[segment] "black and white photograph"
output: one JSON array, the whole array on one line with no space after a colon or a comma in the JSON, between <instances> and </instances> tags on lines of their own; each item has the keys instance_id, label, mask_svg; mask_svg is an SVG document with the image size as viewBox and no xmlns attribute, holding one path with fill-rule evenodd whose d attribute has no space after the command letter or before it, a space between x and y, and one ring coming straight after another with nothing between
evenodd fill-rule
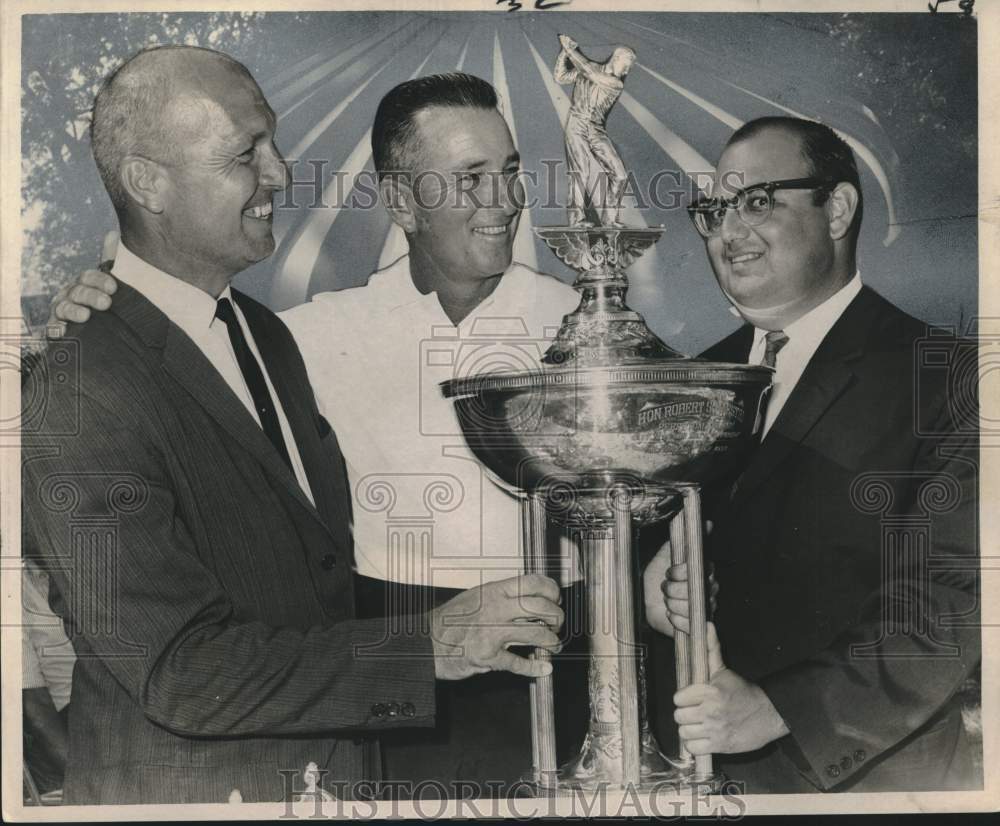
<instances>
[{"instance_id":1,"label":"black and white photograph","mask_svg":"<svg viewBox=\"0 0 1000 826\"><path fill-rule=\"evenodd\" d=\"M1000 172L989 151L1000 141L1000 12L976 0L650 2L562 1L157 3L12 0L0 9L0 225L3 815L6 820L626 817L739 819L756 813L979 812L1000 810L1000 666L988 652L1000 642L1000 297L991 276L1000 257Z\"/></svg>"}]
</instances>

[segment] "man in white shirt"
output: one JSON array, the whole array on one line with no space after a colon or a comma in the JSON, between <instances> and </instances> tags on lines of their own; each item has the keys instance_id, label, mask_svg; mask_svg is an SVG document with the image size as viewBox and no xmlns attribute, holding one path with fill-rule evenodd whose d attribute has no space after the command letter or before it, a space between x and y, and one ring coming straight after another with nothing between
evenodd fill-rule
<instances>
[{"instance_id":1,"label":"man in white shirt","mask_svg":"<svg viewBox=\"0 0 1000 826\"><path fill-rule=\"evenodd\" d=\"M302 351L318 401L340 436L354 495L354 540L360 613L403 616L451 597L459 590L516 575L523 567L519 501L492 481L465 443L452 404L440 392L439 381L489 370L536 369L563 316L575 308L580 298L570 285L511 261L522 201L519 157L491 84L472 76L457 73L417 78L389 90L380 103L372 127L372 148L383 204L406 236L410 253L372 276L364 287L317 294L310 302L280 313ZM530 724L525 684L498 673L458 686L438 687L439 712L435 732L411 730L381 737L387 781L435 780L459 795L458 781L486 796L506 789L530 768ZM578 578L574 547L563 537L554 540L551 566L565 586ZM585 694L584 676L560 661L558 678L579 677L575 701ZM564 608L580 594L564 591Z\"/></svg>"},{"instance_id":2,"label":"man in white shirt","mask_svg":"<svg viewBox=\"0 0 1000 826\"><path fill-rule=\"evenodd\" d=\"M433 607L415 628L398 629L381 617L355 620L347 482L336 438L315 404L301 357L288 331L267 308L228 288L233 276L273 251L272 196L287 184L286 164L274 145L275 116L246 67L217 52L189 47L163 47L142 52L114 72L95 101L93 140L96 161L118 214L123 239L112 271L123 283L110 310L71 332L80 347L79 371L56 371L58 354L28 376L27 398L47 397L45 428L25 436L23 498L29 534L56 583L79 657L73 684L66 803L223 802L237 788L245 801L289 798L302 783L288 777L313 762L338 797L351 796L351 782L374 778L357 732L434 723L434 683L506 668L526 676L548 673L551 666L515 655L510 646L558 647L558 586L540 575L489 582Z\"/></svg>"},{"instance_id":3,"label":"man in white shirt","mask_svg":"<svg viewBox=\"0 0 1000 826\"><path fill-rule=\"evenodd\" d=\"M765 363L775 368L774 388L766 404L761 443L738 479L729 481L705 510L715 524L707 543L721 591L715 620L722 648L715 651L711 686L691 686L675 695L680 735L693 753L719 753L722 769L751 792L870 791L925 791L976 787L975 756L962 724L957 692L979 663L980 643L975 582L978 438L974 369L966 382L929 364L961 364L963 343L937 335L862 284L855 257L863 203L857 168L850 148L828 126L791 118L764 118L744 124L729 140L716 169L716 182L741 181L736 191L722 187L690 208L722 290L748 324L702 355L714 361ZM937 362L920 356L929 343ZM665 583L668 598L679 587Z\"/></svg>"}]
</instances>

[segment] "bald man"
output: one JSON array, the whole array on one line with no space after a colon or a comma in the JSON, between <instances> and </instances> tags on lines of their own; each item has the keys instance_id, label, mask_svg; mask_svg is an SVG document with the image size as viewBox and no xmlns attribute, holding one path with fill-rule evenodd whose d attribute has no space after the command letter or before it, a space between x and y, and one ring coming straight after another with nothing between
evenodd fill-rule
<instances>
[{"instance_id":1,"label":"bald man","mask_svg":"<svg viewBox=\"0 0 1000 826\"><path fill-rule=\"evenodd\" d=\"M45 428L23 440L24 520L54 579L79 661L74 674L65 803L225 802L236 789L245 802L283 799L302 789L305 765L316 763L318 786L342 798L352 796L352 782L372 777L359 733L435 722L434 679L458 679L496 669L537 676L552 668L510 653L512 644L558 648L558 585L543 577L514 577L463 591L401 631L390 632L385 618L355 620L351 566L350 501L338 439L318 411L298 349L286 327L267 309L229 287L234 275L273 253L272 199L287 183L285 164L274 144L275 115L245 67L218 52L190 47L163 47L139 53L110 76L95 101L92 135L95 159L118 216L122 236L112 272L120 284L112 310L67 332L80 346L79 370L68 379L54 352L27 379L24 399L47 398Z\"/></svg>"}]
</instances>

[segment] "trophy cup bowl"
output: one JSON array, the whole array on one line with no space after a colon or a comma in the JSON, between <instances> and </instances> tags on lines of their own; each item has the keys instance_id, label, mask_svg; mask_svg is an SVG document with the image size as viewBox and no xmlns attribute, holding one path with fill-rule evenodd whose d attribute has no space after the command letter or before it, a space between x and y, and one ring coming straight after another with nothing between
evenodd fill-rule
<instances>
[{"instance_id":1,"label":"trophy cup bowl","mask_svg":"<svg viewBox=\"0 0 1000 826\"><path fill-rule=\"evenodd\" d=\"M698 359L680 359L625 365L585 365L574 362L567 366L514 373L492 373L451 380L442 384L444 394L452 399L467 445L488 470L507 488L533 492L550 485L581 491L606 489L617 481L629 481L653 492L677 483L709 484L740 464L753 440L762 393L770 382L772 370L766 367L708 362Z\"/></svg>"}]
</instances>

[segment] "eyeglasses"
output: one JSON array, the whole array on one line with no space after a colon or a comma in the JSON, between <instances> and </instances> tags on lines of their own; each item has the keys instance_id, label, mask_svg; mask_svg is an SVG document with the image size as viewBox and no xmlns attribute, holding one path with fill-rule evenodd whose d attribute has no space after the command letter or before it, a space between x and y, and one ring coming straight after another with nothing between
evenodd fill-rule
<instances>
[{"instance_id":1,"label":"eyeglasses","mask_svg":"<svg viewBox=\"0 0 1000 826\"><path fill-rule=\"evenodd\" d=\"M831 189L837 184L832 181L815 178L799 178L759 183L737 190L732 198L703 198L686 207L699 233L706 238L716 235L721 231L728 209L735 209L740 219L749 226L757 226L763 224L771 215L774 205L773 193L780 189Z\"/></svg>"}]
</instances>

